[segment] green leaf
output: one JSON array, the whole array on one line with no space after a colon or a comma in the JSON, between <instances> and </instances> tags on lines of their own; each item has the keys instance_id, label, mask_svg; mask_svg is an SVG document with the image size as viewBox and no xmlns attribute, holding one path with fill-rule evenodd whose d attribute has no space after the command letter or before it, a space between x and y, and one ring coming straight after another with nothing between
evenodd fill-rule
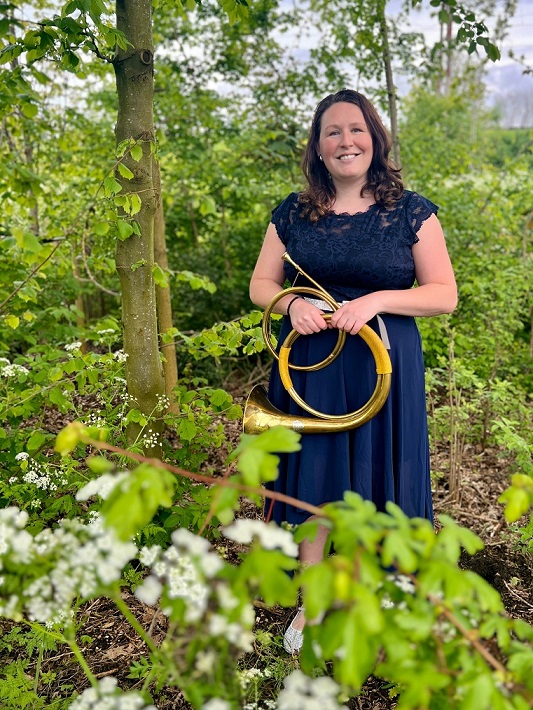
<instances>
[{"instance_id":1,"label":"green leaf","mask_svg":"<svg viewBox=\"0 0 533 710\"><path fill-rule=\"evenodd\" d=\"M48 397L49 401L56 405L63 411L67 409L70 404L70 400L64 395L62 387L55 387L50 390Z\"/></svg>"},{"instance_id":2,"label":"green leaf","mask_svg":"<svg viewBox=\"0 0 533 710\"><path fill-rule=\"evenodd\" d=\"M301 440L301 435L285 427L279 426L275 426L258 435L251 435L245 434L241 435L241 441L235 452L237 455L242 450L249 448L254 448L265 451L281 453L289 453L301 450L300 438Z\"/></svg>"},{"instance_id":3,"label":"green leaf","mask_svg":"<svg viewBox=\"0 0 533 710\"><path fill-rule=\"evenodd\" d=\"M383 545L382 560L385 567L396 566L403 572L407 573L416 572L418 561L417 557L408 544L409 540L405 534L399 530L390 530L386 536Z\"/></svg>"},{"instance_id":4,"label":"green leaf","mask_svg":"<svg viewBox=\"0 0 533 710\"><path fill-rule=\"evenodd\" d=\"M132 224L123 220L117 220L117 224L118 236L119 240L124 241L128 239L133 233L133 229Z\"/></svg>"},{"instance_id":5,"label":"green leaf","mask_svg":"<svg viewBox=\"0 0 533 710\"><path fill-rule=\"evenodd\" d=\"M38 106L34 104L28 103L21 103L21 110L24 116L28 118L33 118L37 115L38 111Z\"/></svg>"},{"instance_id":6,"label":"green leaf","mask_svg":"<svg viewBox=\"0 0 533 710\"><path fill-rule=\"evenodd\" d=\"M50 439L50 435L47 435L42 432L38 431L34 431L30 437L26 445L27 449L31 452L35 452L41 448L46 441Z\"/></svg>"},{"instance_id":7,"label":"green leaf","mask_svg":"<svg viewBox=\"0 0 533 710\"><path fill-rule=\"evenodd\" d=\"M4 321L8 326L14 330L17 329L20 323L20 318L14 315L10 314L4 317Z\"/></svg>"},{"instance_id":8,"label":"green leaf","mask_svg":"<svg viewBox=\"0 0 533 710\"><path fill-rule=\"evenodd\" d=\"M154 280L155 284L161 288L168 288L168 281L165 273L161 267L156 263L152 268L152 273Z\"/></svg>"},{"instance_id":9,"label":"green leaf","mask_svg":"<svg viewBox=\"0 0 533 710\"><path fill-rule=\"evenodd\" d=\"M297 589L286 571L296 568L298 564L296 560L288 557L279 550L264 550L258 545L254 545L254 547L243 560L240 566L239 575L248 584L257 589L259 594L268 606L279 604L290 606L296 602Z\"/></svg>"},{"instance_id":10,"label":"green leaf","mask_svg":"<svg viewBox=\"0 0 533 710\"><path fill-rule=\"evenodd\" d=\"M32 253L36 253L40 252L42 248L42 244L32 232L26 231L19 228L13 228L13 234L18 246L23 250Z\"/></svg>"},{"instance_id":11,"label":"green leaf","mask_svg":"<svg viewBox=\"0 0 533 710\"><path fill-rule=\"evenodd\" d=\"M234 517L234 511L238 510L240 506L240 500L241 492L235 488L231 488L228 486L216 486L216 495L213 502L212 508L214 513L220 521L222 525L227 525L233 521Z\"/></svg>"},{"instance_id":12,"label":"green leaf","mask_svg":"<svg viewBox=\"0 0 533 710\"><path fill-rule=\"evenodd\" d=\"M331 565L326 560L321 563L307 567L300 576L302 586L305 590L305 598L304 598L307 616L311 619L317 618L331 607L335 598L334 571Z\"/></svg>"},{"instance_id":13,"label":"green leaf","mask_svg":"<svg viewBox=\"0 0 533 710\"><path fill-rule=\"evenodd\" d=\"M142 145L140 143L136 143L131 149L130 154L133 159L137 162L141 160L143 153Z\"/></svg>"},{"instance_id":14,"label":"green leaf","mask_svg":"<svg viewBox=\"0 0 533 710\"><path fill-rule=\"evenodd\" d=\"M63 456L71 453L82 440L87 431L86 427L81 422L70 422L64 429L60 431L56 438L54 449Z\"/></svg>"},{"instance_id":15,"label":"green leaf","mask_svg":"<svg viewBox=\"0 0 533 710\"><path fill-rule=\"evenodd\" d=\"M48 371L48 379L53 382L56 382L63 378L63 368L60 366L53 366L55 367L51 367Z\"/></svg>"},{"instance_id":16,"label":"green leaf","mask_svg":"<svg viewBox=\"0 0 533 710\"><path fill-rule=\"evenodd\" d=\"M134 173L126 166L122 163L118 163L118 170L121 175L126 179L130 180L134 177Z\"/></svg>"},{"instance_id":17,"label":"green leaf","mask_svg":"<svg viewBox=\"0 0 533 710\"><path fill-rule=\"evenodd\" d=\"M130 214L133 215L137 214L141 210L142 204L141 198L135 193L134 193L130 195L131 205L130 210Z\"/></svg>"},{"instance_id":18,"label":"green leaf","mask_svg":"<svg viewBox=\"0 0 533 710\"><path fill-rule=\"evenodd\" d=\"M102 236L108 233L110 228L109 223L107 222L98 222L93 225L93 230L95 234Z\"/></svg>"},{"instance_id":19,"label":"green leaf","mask_svg":"<svg viewBox=\"0 0 533 710\"><path fill-rule=\"evenodd\" d=\"M122 190L122 186L114 177L110 175L104 179L103 183L104 191L106 197L110 197L116 195Z\"/></svg>"},{"instance_id":20,"label":"green leaf","mask_svg":"<svg viewBox=\"0 0 533 710\"><path fill-rule=\"evenodd\" d=\"M501 59L501 54L499 48L494 44L489 42L487 46L485 47L487 55L491 61L497 61Z\"/></svg>"},{"instance_id":21,"label":"green leaf","mask_svg":"<svg viewBox=\"0 0 533 710\"><path fill-rule=\"evenodd\" d=\"M180 439L187 441L191 441L196 435L198 430L195 424L191 421L187 419L182 419L178 426L178 435Z\"/></svg>"},{"instance_id":22,"label":"green leaf","mask_svg":"<svg viewBox=\"0 0 533 710\"><path fill-rule=\"evenodd\" d=\"M529 509L531 504L528 492L522 488L516 488L512 487L503 493L498 500L501 502L506 502L504 514L507 521L511 523L520 519Z\"/></svg>"},{"instance_id":23,"label":"green leaf","mask_svg":"<svg viewBox=\"0 0 533 710\"><path fill-rule=\"evenodd\" d=\"M226 418L229 420L237 420L243 417L243 410L241 406L234 403L225 413Z\"/></svg>"},{"instance_id":24,"label":"green leaf","mask_svg":"<svg viewBox=\"0 0 533 710\"><path fill-rule=\"evenodd\" d=\"M150 522L159 507L168 507L172 506L176 482L176 477L166 470L158 468L150 464L143 463L135 469L131 473L121 484L116 487L102 505L102 515L108 525L114 529L120 539L125 540L131 539L140 529Z\"/></svg>"},{"instance_id":25,"label":"green leaf","mask_svg":"<svg viewBox=\"0 0 533 710\"><path fill-rule=\"evenodd\" d=\"M99 476L110 472L114 469L114 465L110 461L105 458L101 456L92 456L86 459L86 463L91 471Z\"/></svg>"},{"instance_id":26,"label":"green leaf","mask_svg":"<svg viewBox=\"0 0 533 710\"><path fill-rule=\"evenodd\" d=\"M217 389L211 394L210 399L211 404L216 407L222 407L226 405L231 401L231 397L226 391L221 389Z\"/></svg>"}]
</instances>

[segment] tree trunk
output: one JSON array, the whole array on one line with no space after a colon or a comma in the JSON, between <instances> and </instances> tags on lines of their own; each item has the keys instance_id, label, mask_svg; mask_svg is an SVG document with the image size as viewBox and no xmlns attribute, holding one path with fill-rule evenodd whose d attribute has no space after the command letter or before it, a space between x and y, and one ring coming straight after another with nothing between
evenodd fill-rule
<instances>
[{"instance_id":1,"label":"tree trunk","mask_svg":"<svg viewBox=\"0 0 533 710\"><path fill-rule=\"evenodd\" d=\"M165 272L168 268L168 263L166 247L164 211L161 196L160 166L154 157L153 162L153 173L154 185L160 197L156 206L154 226L154 255L155 261ZM165 384L165 393L170 401L168 411L176 412L177 408L173 391L178 382L178 371L176 353L176 348L174 342L162 343L163 363L163 368ZM158 323L161 336L173 327L173 322L170 289L155 285Z\"/></svg>"},{"instance_id":2,"label":"tree trunk","mask_svg":"<svg viewBox=\"0 0 533 710\"><path fill-rule=\"evenodd\" d=\"M140 235L133 234L123 241L117 240L116 263L122 291L122 317L124 332L124 349L127 356L126 365L127 384L132 406L148 416L158 409L160 395L164 394L164 383L158 343L156 303L153 274L154 258L154 217L158 198L153 181L151 145L155 138L153 120L153 47L151 17L151 0L116 0L117 29L123 32L129 44L126 50L118 48L114 62L118 99L118 112L116 128L116 143L133 138L142 146L142 156L138 162L127 152L123 162L135 175L130 181L116 174L123 187L122 194L137 194L141 201L141 208L134 218L140 228ZM130 440L135 439L138 434L138 428L129 431ZM128 215L122 213L121 217L128 221Z\"/></svg>"},{"instance_id":3,"label":"tree trunk","mask_svg":"<svg viewBox=\"0 0 533 710\"><path fill-rule=\"evenodd\" d=\"M398 132L398 125L396 95L396 91L393 80L391 54L388 38L388 30L385 12L385 0L380 0L377 5L377 12L380 31L382 38L382 45L383 59L385 71L391 129L392 149L393 159L397 167L401 167L400 156L400 146Z\"/></svg>"}]
</instances>

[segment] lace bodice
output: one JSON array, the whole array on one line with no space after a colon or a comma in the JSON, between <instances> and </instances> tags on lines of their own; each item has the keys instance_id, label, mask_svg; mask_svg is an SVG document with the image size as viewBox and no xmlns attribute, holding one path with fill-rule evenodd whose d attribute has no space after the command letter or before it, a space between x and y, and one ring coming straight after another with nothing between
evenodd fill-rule
<instances>
[{"instance_id":1,"label":"lace bodice","mask_svg":"<svg viewBox=\"0 0 533 710\"><path fill-rule=\"evenodd\" d=\"M330 214L313 223L299 217L298 193L292 193L272 211L272 221L280 238L293 260L322 285L337 301L350 300L374 291L389 289L409 289L415 282L415 272L412 247L418 240L417 233L425 220L439 210L436 205L417 193L406 191L401 199L390 209L374 204L368 210L354 214ZM284 266L289 282L293 283L298 272L286 262ZM299 275L295 285L309 285Z\"/></svg>"}]
</instances>

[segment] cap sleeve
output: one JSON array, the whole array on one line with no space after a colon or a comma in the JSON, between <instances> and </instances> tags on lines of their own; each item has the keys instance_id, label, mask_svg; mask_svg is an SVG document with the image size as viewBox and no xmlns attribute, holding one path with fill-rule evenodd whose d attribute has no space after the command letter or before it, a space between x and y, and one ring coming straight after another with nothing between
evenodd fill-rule
<instances>
[{"instance_id":1,"label":"cap sleeve","mask_svg":"<svg viewBox=\"0 0 533 710\"><path fill-rule=\"evenodd\" d=\"M294 222L298 215L298 193L291 193L288 197L279 204L272 212L272 217L271 221L275 226L278 235L283 244L287 245L287 228Z\"/></svg>"},{"instance_id":2,"label":"cap sleeve","mask_svg":"<svg viewBox=\"0 0 533 710\"><path fill-rule=\"evenodd\" d=\"M439 207L428 199L418 194L413 192L408 201L406 212L409 225L414 238L413 244L419 241L417 234L424 222L433 214L437 214Z\"/></svg>"}]
</instances>

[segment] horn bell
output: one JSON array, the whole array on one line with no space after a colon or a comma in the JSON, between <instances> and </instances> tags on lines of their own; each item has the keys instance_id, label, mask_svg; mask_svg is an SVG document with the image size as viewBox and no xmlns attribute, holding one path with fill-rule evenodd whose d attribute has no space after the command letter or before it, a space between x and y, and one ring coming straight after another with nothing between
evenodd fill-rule
<instances>
[{"instance_id":1,"label":"horn bell","mask_svg":"<svg viewBox=\"0 0 533 710\"><path fill-rule=\"evenodd\" d=\"M268 399L267 394L263 386L255 385L249 395L244 409L243 424L244 433L257 434L275 426L283 426L299 433L320 433L346 431L359 427L368 421L381 409L389 393L391 381L391 373L378 375L376 386L373 394L366 404L358 410L340 418L333 419L322 419L311 417L299 417L285 413L276 408Z\"/></svg>"}]
</instances>

